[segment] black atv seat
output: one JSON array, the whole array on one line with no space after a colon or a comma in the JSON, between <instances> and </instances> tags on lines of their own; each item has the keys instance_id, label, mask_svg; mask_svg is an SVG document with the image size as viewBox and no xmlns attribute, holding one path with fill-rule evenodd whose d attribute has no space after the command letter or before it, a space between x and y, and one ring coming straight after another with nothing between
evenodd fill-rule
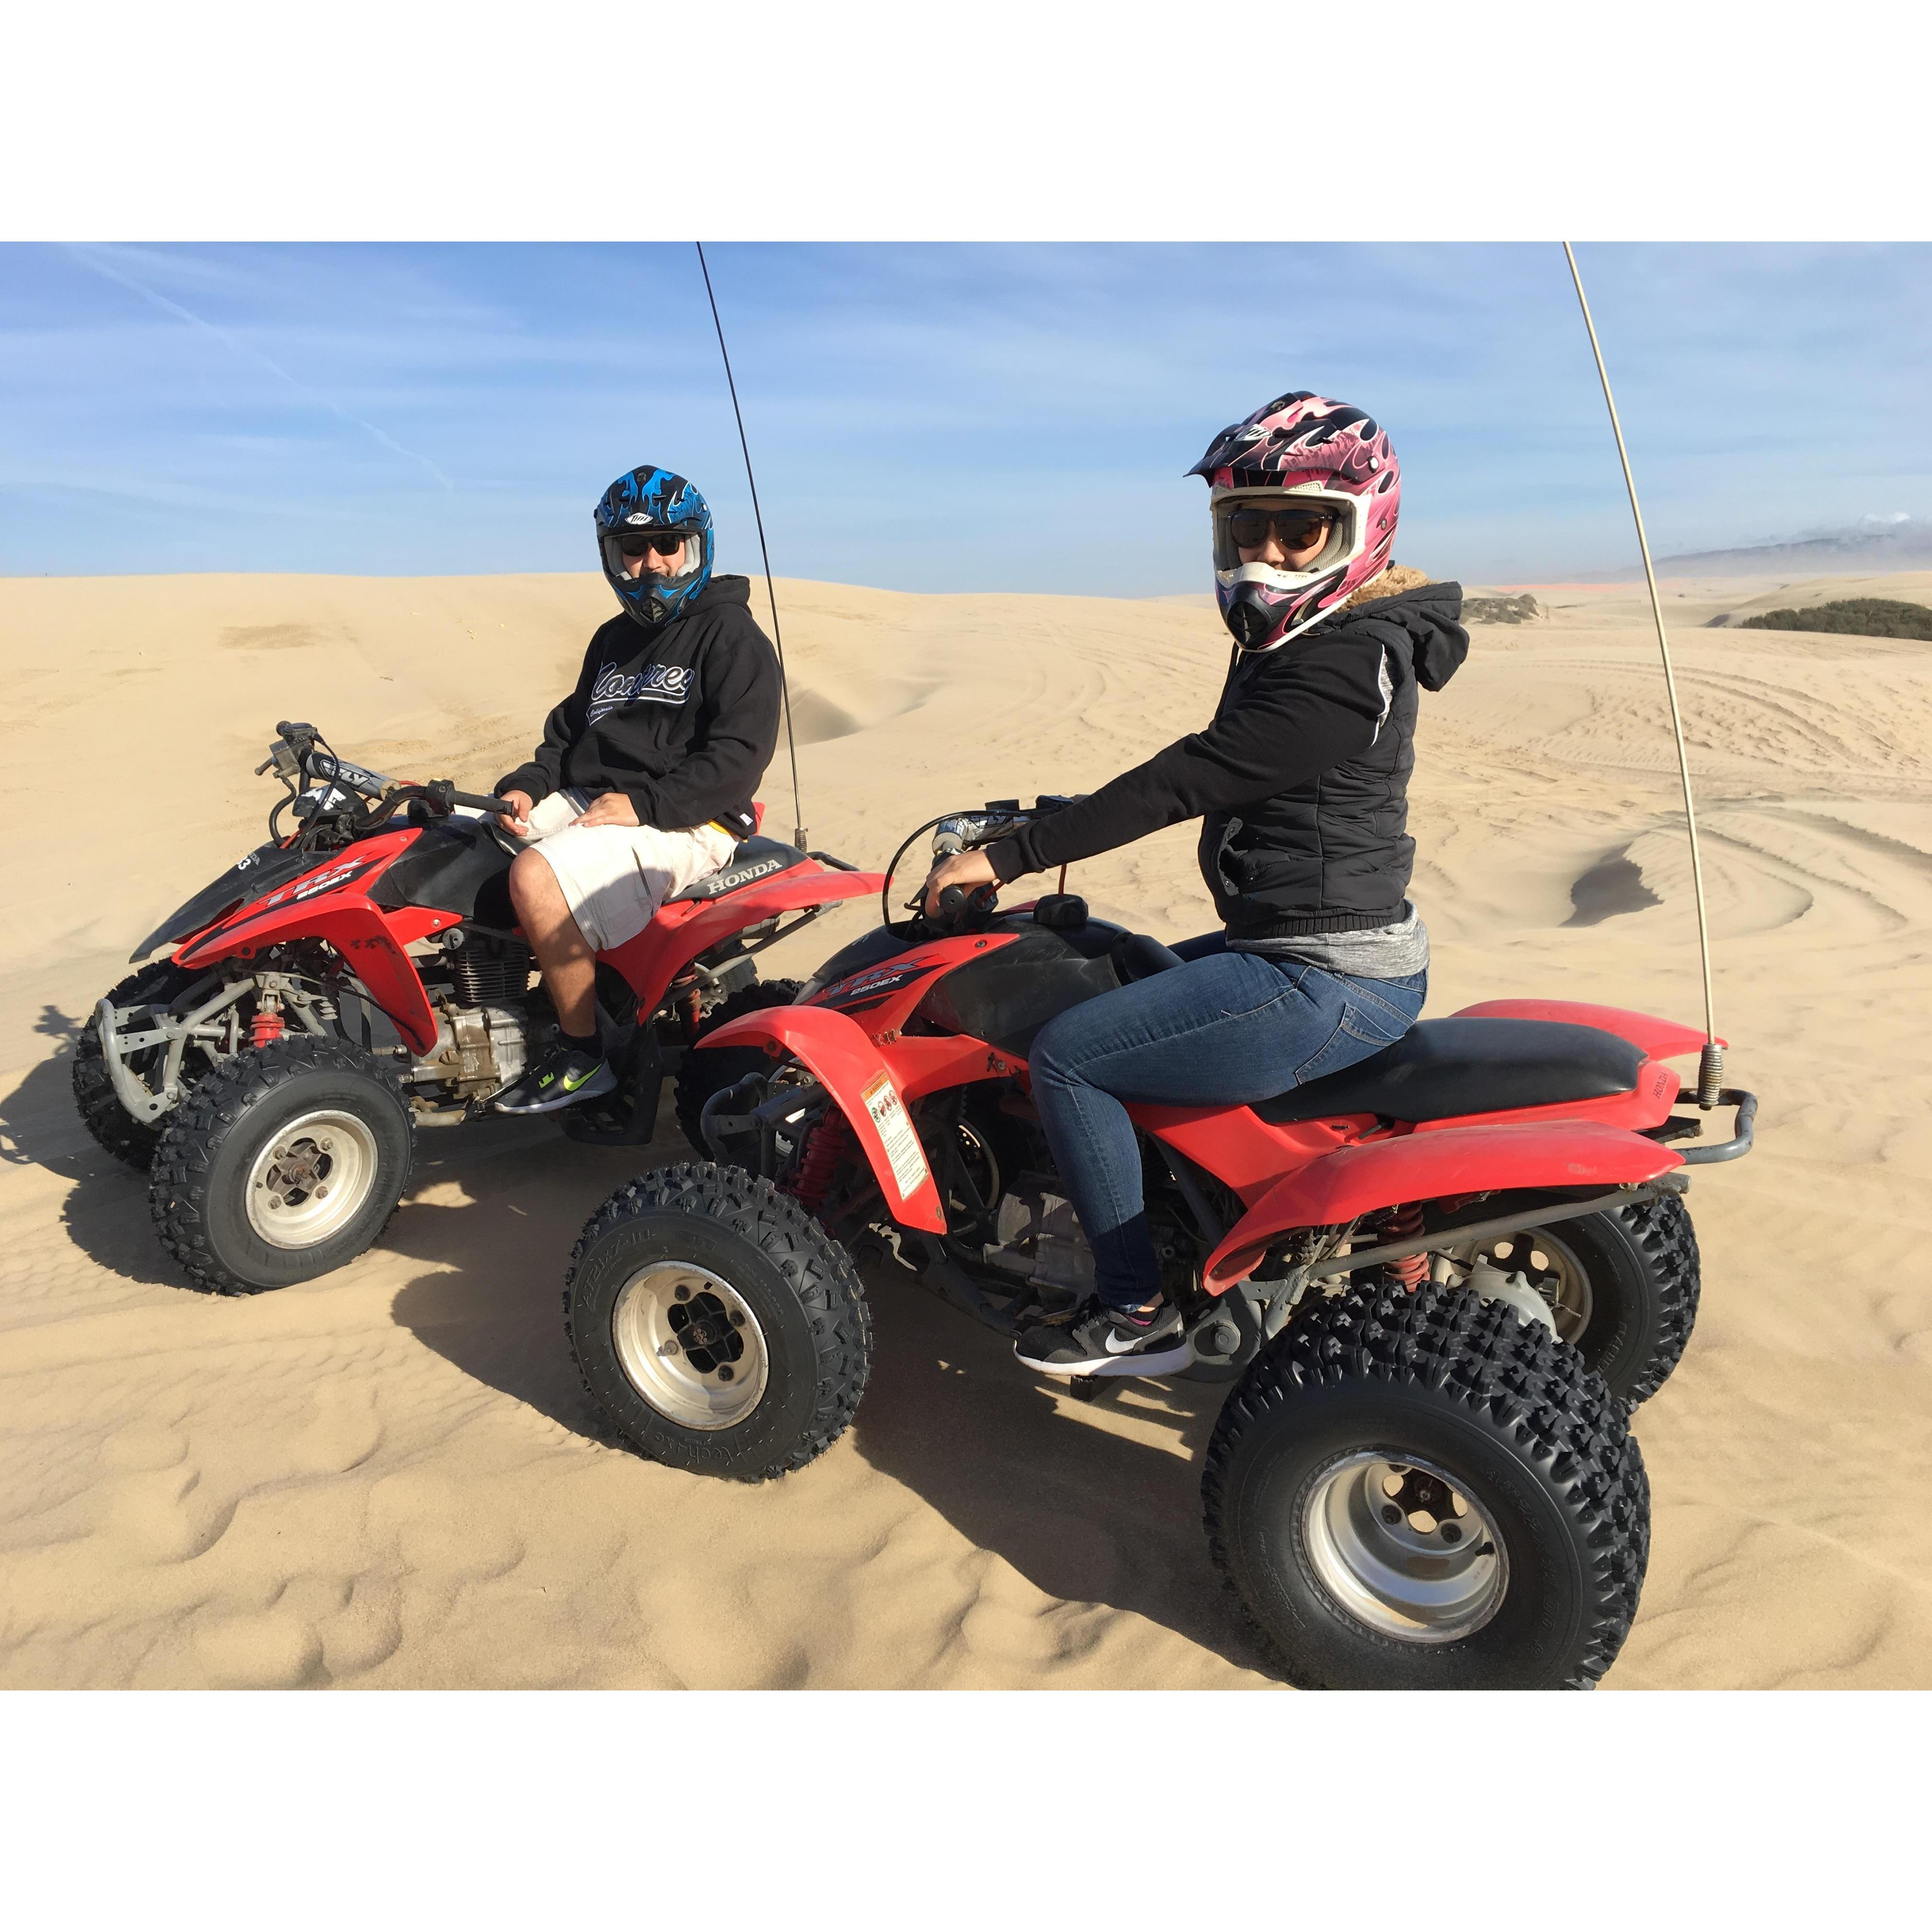
<instances>
[{"instance_id":1,"label":"black atv seat","mask_svg":"<svg viewBox=\"0 0 1932 1932\"><path fill-rule=\"evenodd\" d=\"M1567 1023L1510 1018L1450 1017L1418 1023L1396 1043L1352 1065L1255 1106L1256 1113L1276 1125L1348 1114L1370 1114L1408 1124L1611 1096L1632 1090L1644 1055L1636 1045L1598 1028Z\"/></svg>"},{"instance_id":2,"label":"black atv seat","mask_svg":"<svg viewBox=\"0 0 1932 1932\"><path fill-rule=\"evenodd\" d=\"M756 835L740 842L728 865L668 898L665 904L713 899L772 876L806 860L808 854L792 845Z\"/></svg>"}]
</instances>

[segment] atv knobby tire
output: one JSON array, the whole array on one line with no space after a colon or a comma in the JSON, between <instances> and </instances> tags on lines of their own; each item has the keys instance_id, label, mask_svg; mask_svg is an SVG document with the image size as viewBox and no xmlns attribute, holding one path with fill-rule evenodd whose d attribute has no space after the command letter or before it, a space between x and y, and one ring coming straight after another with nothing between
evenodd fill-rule
<instances>
[{"instance_id":1,"label":"atv knobby tire","mask_svg":"<svg viewBox=\"0 0 1932 1932\"><path fill-rule=\"evenodd\" d=\"M1574 1343L1586 1361L1632 1408L1656 1393L1677 1366L1690 1340L1701 1293L1699 1250L1690 1215L1681 1198L1667 1194L1556 1225L1547 1230L1574 1250L1590 1273L1592 1316Z\"/></svg>"},{"instance_id":2,"label":"atv knobby tire","mask_svg":"<svg viewBox=\"0 0 1932 1932\"><path fill-rule=\"evenodd\" d=\"M1355 1288L1304 1307L1250 1368L1223 1408L1208 1450L1203 1489L1210 1554L1264 1647L1290 1682L1309 1688L1588 1688L1618 1655L1636 1611L1649 1547L1648 1484L1623 1406L1570 1348L1502 1303L1484 1304L1460 1290L1426 1286L1415 1293ZM1448 1478L1469 1514L1408 1514L1419 1471ZM1402 1613L1430 1591L1465 1592L1466 1628ZM1444 1544L1442 1524L1455 1525L1458 1548Z\"/></svg>"},{"instance_id":3,"label":"atv knobby tire","mask_svg":"<svg viewBox=\"0 0 1932 1932\"><path fill-rule=\"evenodd\" d=\"M716 1159L701 1134L700 1120L704 1102L715 1094L730 1088L749 1073L764 1071L771 1063L761 1046L748 1046L692 1052L686 1057L675 1079L674 1102L677 1120L688 1142L702 1161ZM728 1022L749 1012L794 1004L803 982L792 978L758 982L733 993L704 1018L696 1036L699 1041Z\"/></svg>"},{"instance_id":4,"label":"atv knobby tire","mask_svg":"<svg viewBox=\"0 0 1932 1932\"><path fill-rule=\"evenodd\" d=\"M76 1045L71 1068L72 1087L77 1109L88 1132L104 1150L130 1167L143 1172L148 1170L161 1133L160 1125L137 1120L122 1106L110 1079L101 1043L98 1016L91 1014ZM164 958L149 963L116 985L106 997L116 1007L170 1000L195 977ZM190 1077L191 1064L184 1058L182 1075L184 1082ZM148 1056L158 1059L163 1049L153 1048Z\"/></svg>"},{"instance_id":5,"label":"atv knobby tire","mask_svg":"<svg viewBox=\"0 0 1932 1932\"><path fill-rule=\"evenodd\" d=\"M740 1168L686 1162L649 1173L614 1193L590 1220L572 1252L562 1297L566 1331L587 1391L623 1436L648 1458L688 1471L756 1482L795 1471L822 1454L849 1426L866 1386L871 1354L869 1316L862 1283L847 1252L791 1198ZM762 1391L746 1413L732 1413L733 1393L720 1390L721 1413L698 1426L670 1413L659 1383L653 1400L625 1360L635 1319L623 1316L628 1298L647 1294L664 1306L674 1294L684 1310L722 1311L737 1322L736 1391L761 1373ZM656 1353L676 1358L669 1334Z\"/></svg>"},{"instance_id":6,"label":"atv knobby tire","mask_svg":"<svg viewBox=\"0 0 1932 1932\"><path fill-rule=\"evenodd\" d=\"M150 1205L163 1245L199 1286L224 1294L249 1294L285 1286L328 1273L363 1252L376 1240L409 1184L415 1133L408 1101L397 1075L370 1054L338 1040L298 1034L241 1053L209 1072L166 1120L151 1172ZM250 1218L250 1177L280 1134L317 1118L343 1121L358 1151L353 1211L306 1246L279 1246L263 1238ZM346 1161L346 1153L315 1155L314 1138L298 1149L299 1157L317 1162ZM346 1167L317 1166L320 1185Z\"/></svg>"}]
</instances>

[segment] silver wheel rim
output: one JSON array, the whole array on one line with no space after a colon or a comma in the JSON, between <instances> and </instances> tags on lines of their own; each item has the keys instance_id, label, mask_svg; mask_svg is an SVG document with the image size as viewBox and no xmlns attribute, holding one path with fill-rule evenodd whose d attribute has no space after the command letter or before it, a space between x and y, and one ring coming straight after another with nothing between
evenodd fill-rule
<instances>
[{"instance_id":1,"label":"silver wheel rim","mask_svg":"<svg viewBox=\"0 0 1932 1932\"><path fill-rule=\"evenodd\" d=\"M750 1416L764 1396L769 1378L769 1349L758 1318L742 1296L724 1278L695 1263L673 1260L656 1262L631 1276L620 1291L613 1310L611 1337L623 1373L640 1397L658 1412L679 1425L706 1432L731 1428Z\"/></svg>"},{"instance_id":2,"label":"silver wheel rim","mask_svg":"<svg viewBox=\"0 0 1932 1932\"><path fill-rule=\"evenodd\" d=\"M267 1244L280 1250L309 1248L334 1236L354 1219L374 1192L381 1162L376 1142L370 1126L351 1112L329 1108L306 1114L278 1129L255 1156L246 1183L247 1213L251 1228Z\"/></svg>"},{"instance_id":3,"label":"silver wheel rim","mask_svg":"<svg viewBox=\"0 0 1932 1932\"><path fill-rule=\"evenodd\" d=\"M1492 1617L1508 1592L1508 1573L1505 1549L1488 1516L1445 1471L1390 1450L1370 1448L1336 1459L1318 1474L1308 1492L1303 1516L1303 1534L1312 1567L1323 1586L1346 1614L1378 1634L1419 1644L1447 1643L1472 1635Z\"/></svg>"},{"instance_id":4,"label":"silver wheel rim","mask_svg":"<svg viewBox=\"0 0 1932 1932\"><path fill-rule=\"evenodd\" d=\"M1574 1251L1545 1228L1499 1234L1448 1247L1444 1251L1465 1268L1485 1260L1504 1274L1523 1274L1531 1286L1550 1308L1558 1339L1574 1346L1588 1325L1594 1310L1589 1273Z\"/></svg>"}]
</instances>

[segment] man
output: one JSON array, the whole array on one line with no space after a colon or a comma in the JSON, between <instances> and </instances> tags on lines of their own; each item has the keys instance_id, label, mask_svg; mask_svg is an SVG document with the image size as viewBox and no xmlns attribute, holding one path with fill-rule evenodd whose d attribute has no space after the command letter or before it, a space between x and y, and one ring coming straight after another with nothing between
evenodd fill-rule
<instances>
[{"instance_id":1,"label":"man","mask_svg":"<svg viewBox=\"0 0 1932 1932\"><path fill-rule=\"evenodd\" d=\"M596 955L619 947L642 930L666 898L721 868L754 827L752 793L774 752L782 700L776 653L750 614L747 578L712 576L712 522L701 495L682 477L644 465L614 482L595 512L601 565L622 609L592 638L574 689L550 713L532 760L498 780L495 792L516 808L501 822L529 844L511 866L509 892L558 1014L560 1038L494 1105L504 1114L544 1113L603 1096L618 1084L602 1055L594 994Z\"/></svg>"}]
</instances>

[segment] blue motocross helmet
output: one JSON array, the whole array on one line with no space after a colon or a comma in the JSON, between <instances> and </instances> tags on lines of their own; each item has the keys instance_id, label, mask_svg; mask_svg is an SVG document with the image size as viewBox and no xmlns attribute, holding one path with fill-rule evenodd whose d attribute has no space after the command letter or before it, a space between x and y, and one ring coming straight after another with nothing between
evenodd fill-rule
<instances>
[{"instance_id":1,"label":"blue motocross helmet","mask_svg":"<svg viewBox=\"0 0 1932 1932\"><path fill-rule=\"evenodd\" d=\"M666 469L642 465L614 482L595 511L600 560L604 575L626 613L646 628L655 628L675 616L710 580L713 556L712 518L703 497L687 480ZM652 549L661 556L674 555L680 547L682 553L676 574L663 577L646 569L632 576L625 568L627 550L632 560Z\"/></svg>"}]
</instances>

